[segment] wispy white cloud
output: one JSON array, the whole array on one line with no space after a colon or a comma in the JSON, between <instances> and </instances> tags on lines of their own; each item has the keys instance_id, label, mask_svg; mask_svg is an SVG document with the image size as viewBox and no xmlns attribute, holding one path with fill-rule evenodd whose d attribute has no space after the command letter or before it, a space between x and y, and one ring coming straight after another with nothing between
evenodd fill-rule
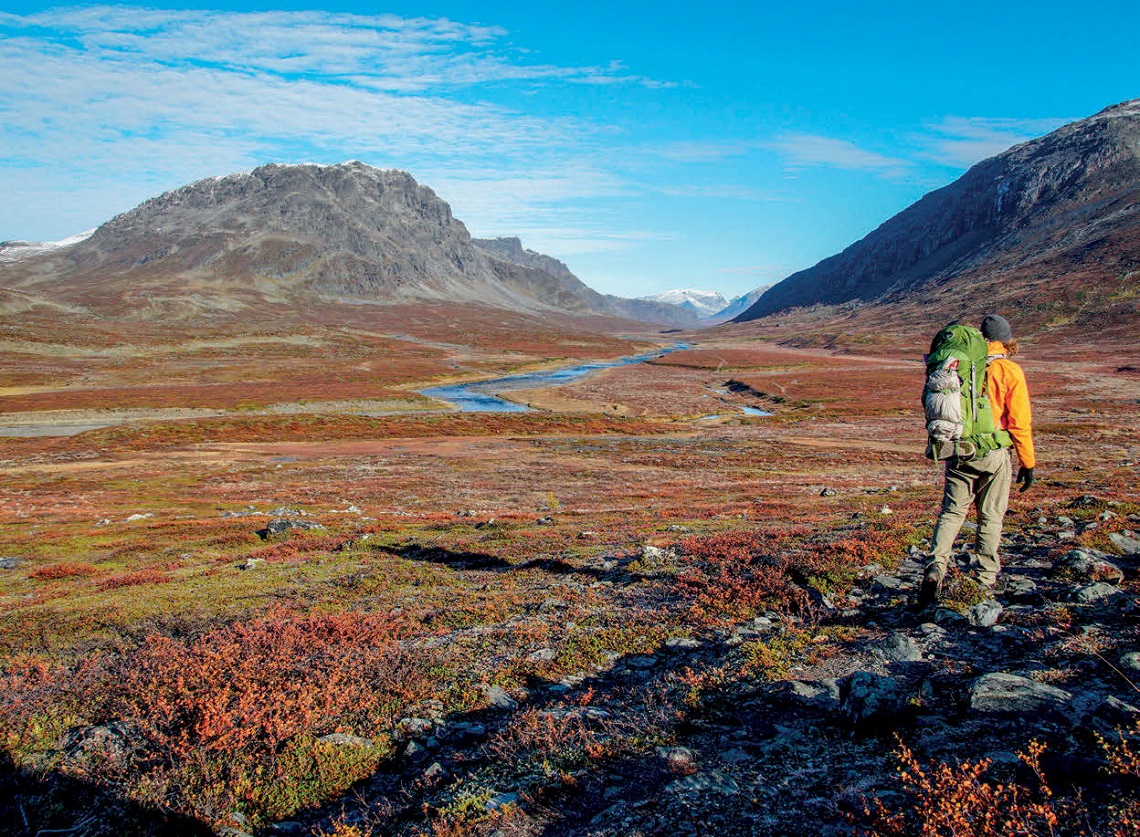
<instances>
[{"instance_id":1,"label":"wispy white cloud","mask_svg":"<svg viewBox=\"0 0 1140 837\"><path fill-rule=\"evenodd\" d=\"M850 141L806 133L788 133L782 135L767 145L782 155L788 167L794 169L814 167L823 167L872 172L889 176L900 176L913 166L909 161L896 157L888 156L864 149Z\"/></svg>"},{"instance_id":2,"label":"wispy white cloud","mask_svg":"<svg viewBox=\"0 0 1140 837\"><path fill-rule=\"evenodd\" d=\"M228 13L97 6L57 9L26 16L0 13L0 156L0 190L28 184L22 173L34 170L45 196L66 194L80 181L90 190L134 196L270 161L337 162L354 157L379 166L406 168L444 193L454 191L463 210L488 211L487 225L509 222L538 209L549 213L564 203L612 195L619 179L598 166L596 148L611 129L580 118L532 115L488 102L480 92L488 86L589 84L655 87L669 84L634 74L618 63L579 67L537 63L510 44L505 29L434 19L304 12ZM20 212L0 208L0 239ZM106 218L82 220L88 226Z\"/></svg>"},{"instance_id":3,"label":"wispy white cloud","mask_svg":"<svg viewBox=\"0 0 1140 837\"><path fill-rule=\"evenodd\" d=\"M948 116L939 122L930 125L925 133L916 135L915 141L923 150L924 157L951 167L966 168L982 160L1000 153L1015 145L1043 135L1058 128L1073 119L1053 118L1021 119Z\"/></svg>"}]
</instances>

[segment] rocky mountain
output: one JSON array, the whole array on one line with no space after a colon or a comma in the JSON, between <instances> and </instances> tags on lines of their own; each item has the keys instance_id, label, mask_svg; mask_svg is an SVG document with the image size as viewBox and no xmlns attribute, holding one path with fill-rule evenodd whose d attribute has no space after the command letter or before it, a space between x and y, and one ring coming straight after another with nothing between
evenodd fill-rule
<instances>
[{"instance_id":1,"label":"rocky mountain","mask_svg":"<svg viewBox=\"0 0 1140 837\"><path fill-rule=\"evenodd\" d=\"M663 325L684 328L699 326L699 316L694 312L666 301L647 299L631 299L597 293L580 281L562 261L524 248L518 237L502 237L494 239L474 239L475 246L494 259L554 278L558 283L557 287L546 287L542 292L544 299L570 297L594 312Z\"/></svg>"},{"instance_id":2,"label":"rocky mountain","mask_svg":"<svg viewBox=\"0 0 1140 837\"><path fill-rule=\"evenodd\" d=\"M356 161L337 165L265 165L250 172L203 180L158 196L100 226L89 236L60 249L9 244L1 251L0 280L5 305L63 304L106 316L147 317L187 317L233 313L273 305L303 306L323 303L394 304L425 302L475 303L518 311L558 311L642 318L673 324L668 308L654 309L630 300L628 305L593 292L553 259L517 264L477 246L463 223L454 218L448 204L405 172L376 169Z\"/></svg>"},{"instance_id":3,"label":"rocky mountain","mask_svg":"<svg viewBox=\"0 0 1140 837\"><path fill-rule=\"evenodd\" d=\"M850 303L895 306L921 303L949 316L984 306L1018 312L1041 326L1082 317L1090 324L1135 316L1140 257L1140 102L1139 98L1120 104L978 163L954 183L930 193L845 250L776 284L736 320L741 323L799 307Z\"/></svg>"},{"instance_id":4,"label":"rocky mountain","mask_svg":"<svg viewBox=\"0 0 1140 837\"><path fill-rule=\"evenodd\" d=\"M729 303L719 292L694 289L676 289L653 295L639 297L643 300L664 303L678 306L691 311L702 319L710 318L722 311Z\"/></svg>"}]
</instances>

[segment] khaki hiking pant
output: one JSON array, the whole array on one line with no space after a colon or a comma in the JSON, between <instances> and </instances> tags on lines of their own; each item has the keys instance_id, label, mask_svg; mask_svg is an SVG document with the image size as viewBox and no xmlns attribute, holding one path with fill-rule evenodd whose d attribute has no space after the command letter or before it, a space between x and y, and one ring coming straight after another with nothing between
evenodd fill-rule
<instances>
[{"instance_id":1,"label":"khaki hiking pant","mask_svg":"<svg viewBox=\"0 0 1140 837\"><path fill-rule=\"evenodd\" d=\"M926 578L941 579L945 575L955 540L964 522L971 504L976 505L978 521L975 549L979 582L993 586L1001 569L998 552L1003 520L1007 509L1011 477L1011 461L1009 448L991 452L977 459L965 461L954 458L947 461L942 508L932 536L932 559L926 568Z\"/></svg>"}]
</instances>

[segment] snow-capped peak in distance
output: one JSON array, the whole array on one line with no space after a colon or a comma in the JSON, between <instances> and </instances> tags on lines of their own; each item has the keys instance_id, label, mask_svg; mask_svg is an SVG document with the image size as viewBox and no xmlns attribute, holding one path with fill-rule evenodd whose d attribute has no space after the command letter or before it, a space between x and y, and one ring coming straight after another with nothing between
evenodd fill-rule
<instances>
[{"instance_id":1,"label":"snow-capped peak in distance","mask_svg":"<svg viewBox=\"0 0 1140 837\"><path fill-rule=\"evenodd\" d=\"M640 297L644 300L670 304L691 310L702 318L713 316L728 305L728 301L720 292L697 289L676 289L653 295Z\"/></svg>"},{"instance_id":2,"label":"snow-capped peak in distance","mask_svg":"<svg viewBox=\"0 0 1140 837\"><path fill-rule=\"evenodd\" d=\"M95 232L95 228L54 242L30 242L17 240L0 242L0 263L13 262L33 256L65 248L79 243L87 239Z\"/></svg>"}]
</instances>

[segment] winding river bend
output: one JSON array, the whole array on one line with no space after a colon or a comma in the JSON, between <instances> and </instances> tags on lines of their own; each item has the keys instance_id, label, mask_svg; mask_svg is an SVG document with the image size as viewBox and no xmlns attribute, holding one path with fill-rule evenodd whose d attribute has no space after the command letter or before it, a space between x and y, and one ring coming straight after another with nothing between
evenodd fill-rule
<instances>
[{"instance_id":1,"label":"winding river bend","mask_svg":"<svg viewBox=\"0 0 1140 837\"><path fill-rule=\"evenodd\" d=\"M497 393L562 385L575 381L597 370L641 363L659 358L676 351L691 348L690 344L678 343L669 347L611 361L580 364L546 371L520 374L463 384L447 385L419 390L420 394L447 402L464 412L528 412L531 408L498 397Z\"/></svg>"}]
</instances>

